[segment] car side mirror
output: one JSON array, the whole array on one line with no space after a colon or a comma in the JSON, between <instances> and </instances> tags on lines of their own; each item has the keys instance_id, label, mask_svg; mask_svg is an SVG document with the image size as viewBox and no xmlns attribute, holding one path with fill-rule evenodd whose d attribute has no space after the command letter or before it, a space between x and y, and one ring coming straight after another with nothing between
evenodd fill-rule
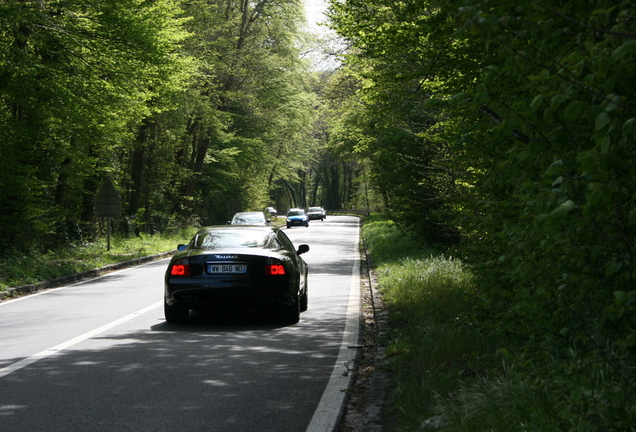
<instances>
[{"instance_id":1,"label":"car side mirror","mask_svg":"<svg viewBox=\"0 0 636 432\"><path fill-rule=\"evenodd\" d=\"M179 244L177 247L177 251L181 252L182 251L186 249L187 247L187 245L185 244Z\"/></svg>"},{"instance_id":2,"label":"car side mirror","mask_svg":"<svg viewBox=\"0 0 636 432\"><path fill-rule=\"evenodd\" d=\"M310 249L308 245L306 244L302 244L300 245L299 245L298 249L296 253L298 254L296 255L300 255L309 251Z\"/></svg>"}]
</instances>

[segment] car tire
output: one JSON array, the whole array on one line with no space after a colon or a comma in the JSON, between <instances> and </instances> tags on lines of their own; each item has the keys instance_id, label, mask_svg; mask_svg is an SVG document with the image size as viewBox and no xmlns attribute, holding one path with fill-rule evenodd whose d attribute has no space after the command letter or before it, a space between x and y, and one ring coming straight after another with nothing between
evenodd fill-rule
<instances>
[{"instance_id":1,"label":"car tire","mask_svg":"<svg viewBox=\"0 0 636 432\"><path fill-rule=\"evenodd\" d=\"M301 307L300 301L297 295L293 304L289 306L285 306L282 312L282 320L287 324L295 324L299 322L300 316Z\"/></svg>"},{"instance_id":2,"label":"car tire","mask_svg":"<svg viewBox=\"0 0 636 432\"><path fill-rule=\"evenodd\" d=\"M171 323L183 323L187 321L189 314L189 310L175 305L170 305L164 301L164 313L166 322Z\"/></svg>"},{"instance_id":3,"label":"car tire","mask_svg":"<svg viewBox=\"0 0 636 432\"><path fill-rule=\"evenodd\" d=\"M290 225L288 224L286 226L288 230L290 227Z\"/></svg>"},{"instance_id":4,"label":"car tire","mask_svg":"<svg viewBox=\"0 0 636 432\"><path fill-rule=\"evenodd\" d=\"M304 289L303 293L300 298L300 312L304 312L307 311L308 307L308 293L307 272L305 272L304 277Z\"/></svg>"},{"instance_id":5,"label":"car tire","mask_svg":"<svg viewBox=\"0 0 636 432\"><path fill-rule=\"evenodd\" d=\"M304 312L307 311L308 307L308 297L307 288L305 288L305 290L301 297L300 302L300 312Z\"/></svg>"}]
</instances>

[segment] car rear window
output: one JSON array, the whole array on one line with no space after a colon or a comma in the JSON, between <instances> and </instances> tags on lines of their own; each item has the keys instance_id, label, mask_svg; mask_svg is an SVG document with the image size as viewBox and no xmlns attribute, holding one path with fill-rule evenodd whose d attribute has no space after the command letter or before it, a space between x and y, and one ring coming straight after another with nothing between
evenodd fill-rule
<instances>
[{"instance_id":1,"label":"car rear window","mask_svg":"<svg viewBox=\"0 0 636 432\"><path fill-rule=\"evenodd\" d=\"M266 221L263 215L255 214L238 214L234 216L232 223L235 224L254 224L265 223Z\"/></svg>"},{"instance_id":2,"label":"car rear window","mask_svg":"<svg viewBox=\"0 0 636 432\"><path fill-rule=\"evenodd\" d=\"M199 234L195 240L195 247L203 249L213 249L231 247L264 247L268 241L271 234L258 230L221 230L217 231L212 231Z\"/></svg>"}]
</instances>

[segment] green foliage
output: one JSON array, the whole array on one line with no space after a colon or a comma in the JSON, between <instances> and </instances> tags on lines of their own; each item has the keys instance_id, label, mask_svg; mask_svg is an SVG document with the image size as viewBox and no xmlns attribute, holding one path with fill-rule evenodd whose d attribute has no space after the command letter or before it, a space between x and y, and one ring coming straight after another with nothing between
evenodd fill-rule
<instances>
[{"instance_id":1,"label":"green foliage","mask_svg":"<svg viewBox=\"0 0 636 432\"><path fill-rule=\"evenodd\" d=\"M348 134L349 148L366 150L390 142L370 127L373 111L379 109L392 127L407 124L427 149L436 149L447 158L429 159L448 170L446 177L424 170L417 171L421 183L454 184L434 189L431 195L442 202L447 221L453 221L463 234L459 252L473 267L479 295L489 306L477 317L495 316L493 325L510 335L511 380L519 380L530 389L548 389L537 398L559 408L539 412L550 418L545 424L529 422L529 430L633 430L634 342L633 293L636 231L633 111L635 61L633 2L604 0L569 3L507 0L503 1L409 1L394 3L373 0L332 2L333 25L353 47L347 58L349 67L360 75L363 108L349 118L364 133ZM382 159L392 172L407 172L408 162ZM391 128L390 137L408 149L411 141ZM426 197L409 175L403 175L408 189ZM397 215L414 200L395 201ZM506 429L505 422L495 426L475 426L475 430ZM400 106L415 100L415 108L405 111Z\"/></svg>"},{"instance_id":2,"label":"green foliage","mask_svg":"<svg viewBox=\"0 0 636 432\"><path fill-rule=\"evenodd\" d=\"M27 254L16 251L6 251L0 258L0 291L5 291L7 288L40 282L93 269L120 262L174 250L179 243L187 243L196 231L197 227L169 229L160 234L150 235L143 234L133 237L114 236L111 240L111 250L107 251L106 238L94 243L76 244L40 253L36 251Z\"/></svg>"},{"instance_id":3,"label":"green foliage","mask_svg":"<svg viewBox=\"0 0 636 432\"><path fill-rule=\"evenodd\" d=\"M491 336L487 335L471 318L474 302L472 298L472 274L459 260L444 256L431 249L426 249L391 221L372 221L365 219L362 236L375 265L378 287L388 308L391 319L391 329L386 341L386 353L390 360L388 365L393 382L389 415L396 422L390 430L418 430L423 421L436 415L436 395L448 396L458 389L465 380L469 382L478 373L484 375L494 370L489 356L495 349Z\"/></svg>"},{"instance_id":4,"label":"green foliage","mask_svg":"<svg viewBox=\"0 0 636 432\"><path fill-rule=\"evenodd\" d=\"M431 95L422 91L422 82L418 81L417 74L421 68L420 52L417 41L408 39L408 33L414 30L403 20L407 17L396 13L381 2L370 2L363 5L356 3L337 3L332 6L332 17L337 30L352 40L358 50L346 57L350 72L358 81L359 92L353 94L351 103L343 104L342 111L335 123L330 141L331 146L341 153L354 154L369 167L368 179L384 200L384 204L396 220L413 228L422 238L434 243L451 244L457 242L458 234L452 223L452 206L449 199L456 194L455 177L451 163L451 149L447 141L440 138L435 126L444 121L444 116L425 107ZM368 27L375 27L379 31L369 32Z\"/></svg>"},{"instance_id":5,"label":"green foliage","mask_svg":"<svg viewBox=\"0 0 636 432\"><path fill-rule=\"evenodd\" d=\"M59 244L90 240L96 235L98 222L94 217L93 200L104 175L111 177L123 200L123 217L113 225L121 235L160 232L177 219L219 223L227 219L227 202L236 201L243 208L259 208L270 204L270 194L279 180L297 182L313 149L312 128L315 106L297 44L302 18L302 3L297 0L228 1L134 0L62 0L24 1L10 0L0 4L0 128L0 169L12 174L0 178L0 250L45 250Z\"/></svg>"},{"instance_id":6,"label":"green foliage","mask_svg":"<svg viewBox=\"0 0 636 432\"><path fill-rule=\"evenodd\" d=\"M196 1L188 4L187 12L192 18L189 27L194 35L186 45L186 49L199 61L198 75L192 83L195 107L184 112L188 126L182 145L184 157L181 165L191 174L179 191L186 199L182 205L183 213L197 212L207 223L228 220L227 203L236 203L240 209L261 209L269 204L276 180L294 181L313 143L311 136L315 102L309 90L304 64L299 60L296 42L300 37L299 26L302 20L302 4L295 0L263 0L251 3L241 1L219 2ZM209 122L210 118L217 118L218 122Z\"/></svg>"},{"instance_id":7,"label":"green foliage","mask_svg":"<svg viewBox=\"0 0 636 432\"><path fill-rule=\"evenodd\" d=\"M39 244L45 247L67 239L69 225L80 225L90 211L93 195L99 185L101 173L112 166L113 147L130 137L130 126L158 107L148 103L157 98L159 84L168 82L178 65L176 50L184 35L180 28L179 10L172 0L162 0L150 3L133 0L104 1L98 3L80 0L62 1L6 1L0 7L0 125L4 132L0 144L0 169L11 174L0 179L0 248L25 248Z\"/></svg>"},{"instance_id":8,"label":"green foliage","mask_svg":"<svg viewBox=\"0 0 636 432\"><path fill-rule=\"evenodd\" d=\"M371 255L374 256L374 262L378 265L382 264L383 260L394 261L412 257L414 253L427 257L433 252L428 248L420 249L424 247L412 234L399 229L393 220L386 220L384 221L366 221L364 228L364 236L365 246Z\"/></svg>"}]
</instances>

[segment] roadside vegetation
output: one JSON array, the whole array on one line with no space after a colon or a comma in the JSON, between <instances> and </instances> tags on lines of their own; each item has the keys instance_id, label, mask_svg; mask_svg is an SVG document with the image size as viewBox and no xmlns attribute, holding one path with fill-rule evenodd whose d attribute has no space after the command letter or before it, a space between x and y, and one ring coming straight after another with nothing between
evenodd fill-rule
<instances>
[{"instance_id":1,"label":"roadside vegetation","mask_svg":"<svg viewBox=\"0 0 636 432\"><path fill-rule=\"evenodd\" d=\"M580 350L584 342L564 344L565 335L554 334L529 316L517 316L517 323L511 323L491 300L489 290L478 283L469 264L458 258L431 248L417 240L413 233L384 216L374 215L365 219L362 234L368 251L372 257L380 291L389 311L390 329L383 343L388 360L386 367L392 380L389 404L385 412L385 428L391 432L437 430L457 432L510 431L634 431L634 393L627 374L620 374L608 359L595 358L594 352ZM533 338L543 340L542 349L528 349Z\"/></svg>"},{"instance_id":2,"label":"roadside vegetation","mask_svg":"<svg viewBox=\"0 0 636 432\"><path fill-rule=\"evenodd\" d=\"M12 287L32 284L103 267L108 265L176 250L177 244L188 243L199 227L195 225L188 226L172 228L160 233L131 235L116 234L111 237L109 251L106 235L97 236L95 241L78 244L72 244L42 252L35 250L25 253L17 251L10 251L6 253L6 257L0 257L0 293ZM272 217L273 226L284 226L284 217Z\"/></svg>"},{"instance_id":3,"label":"roadside vegetation","mask_svg":"<svg viewBox=\"0 0 636 432\"><path fill-rule=\"evenodd\" d=\"M43 253L32 251L28 254L17 252L9 254L9 258L0 258L0 293L5 292L8 288L41 282L98 268L136 258L149 256L175 250L178 243L187 243L197 229L192 227L168 231L164 233L151 235L143 234L136 236L126 236L116 235L111 238L111 247L109 252L106 238L101 238L96 242L73 245L54 250L49 250Z\"/></svg>"},{"instance_id":4,"label":"roadside vegetation","mask_svg":"<svg viewBox=\"0 0 636 432\"><path fill-rule=\"evenodd\" d=\"M331 160L324 150L326 124L317 122L322 104L318 97L328 74L311 70L308 53L317 48L306 28L301 0L216 1L198 0L103 0L34 1L6 0L0 4L0 170L8 174L0 177L0 258L14 253L37 254L62 246L95 242L102 211L96 211L95 199L103 182L109 178L121 199L121 216L112 221L116 235L154 234L195 219L206 225L223 223L234 213L273 206L281 210L318 204L332 209L349 201L351 174L345 182L340 178L348 163Z\"/></svg>"}]
</instances>

